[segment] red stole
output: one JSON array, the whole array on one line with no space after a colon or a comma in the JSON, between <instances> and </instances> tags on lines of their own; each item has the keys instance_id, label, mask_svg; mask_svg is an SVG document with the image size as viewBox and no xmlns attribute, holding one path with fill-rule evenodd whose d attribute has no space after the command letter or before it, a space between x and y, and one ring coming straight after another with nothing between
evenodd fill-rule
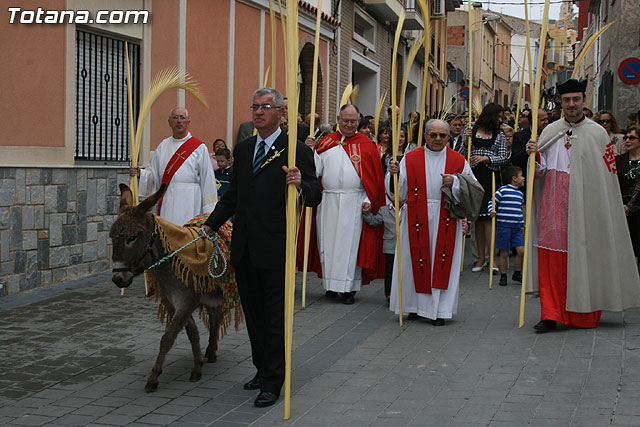
<instances>
[{"instance_id":1,"label":"red stole","mask_svg":"<svg viewBox=\"0 0 640 427\"><path fill-rule=\"evenodd\" d=\"M410 250L415 287L417 293L432 293L432 288L447 290L451 270L457 227L457 220L451 216L445 208L444 193L441 197L440 212L433 271L431 269L430 238L428 215L425 148L421 147L406 154L406 162L408 193L407 208L407 221L409 236ZM446 148L445 174L461 173L465 165L465 157L450 148Z\"/></svg>"},{"instance_id":2,"label":"red stole","mask_svg":"<svg viewBox=\"0 0 640 427\"><path fill-rule=\"evenodd\" d=\"M384 206L386 202L382 166L378 149L371 139L360 133L356 134L341 141L342 135L338 130L324 137L316 146L316 150L319 154L331 148L341 145L345 150L362 181L363 186L371 203L373 214L377 213L380 207ZM362 230L360 237L357 266L362 267L363 284L367 284L375 279L384 277L384 255L382 251L382 236L384 231L383 227L371 227L363 221ZM309 254L314 254L312 249ZM309 261L311 265L316 263Z\"/></svg>"},{"instance_id":3,"label":"red stole","mask_svg":"<svg viewBox=\"0 0 640 427\"><path fill-rule=\"evenodd\" d=\"M200 140L192 136L178 148L169 161L165 169L161 182L168 186L174 175L186 160L200 145L204 143ZM158 208L158 214L161 213L163 198L159 201Z\"/></svg>"}]
</instances>

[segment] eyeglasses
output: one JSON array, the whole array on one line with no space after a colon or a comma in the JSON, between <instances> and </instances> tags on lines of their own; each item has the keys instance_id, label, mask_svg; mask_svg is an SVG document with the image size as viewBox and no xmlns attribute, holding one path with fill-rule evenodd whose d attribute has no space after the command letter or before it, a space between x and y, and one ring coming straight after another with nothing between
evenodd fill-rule
<instances>
[{"instance_id":1,"label":"eyeglasses","mask_svg":"<svg viewBox=\"0 0 640 427\"><path fill-rule=\"evenodd\" d=\"M622 137L623 141L632 140L639 140L640 138L640 137L634 136L628 136L626 135Z\"/></svg>"},{"instance_id":2,"label":"eyeglasses","mask_svg":"<svg viewBox=\"0 0 640 427\"><path fill-rule=\"evenodd\" d=\"M342 119L342 118L339 120L346 124L349 124L354 125L360 122L359 121L358 119Z\"/></svg>"},{"instance_id":3,"label":"eyeglasses","mask_svg":"<svg viewBox=\"0 0 640 427\"><path fill-rule=\"evenodd\" d=\"M448 133L441 133L431 132L430 134L429 132L429 137L433 139L439 137L442 139L446 138L448 135Z\"/></svg>"},{"instance_id":4,"label":"eyeglasses","mask_svg":"<svg viewBox=\"0 0 640 427\"><path fill-rule=\"evenodd\" d=\"M613 120L611 119L600 119L599 118L598 123L602 124L607 123L609 123Z\"/></svg>"},{"instance_id":5,"label":"eyeglasses","mask_svg":"<svg viewBox=\"0 0 640 427\"><path fill-rule=\"evenodd\" d=\"M174 115L170 117L170 119L175 120L180 120L184 121L188 120L188 117L183 115Z\"/></svg>"},{"instance_id":6,"label":"eyeglasses","mask_svg":"<svg viewBox=\"0 0 640 427\"><path fill-rule=\"evenodd\" d=\"M271 110L271 109L278 108L278 107L268 104L263 104L261 105L257 104L253 104L249 107L254 111L259 111L257 110L261 109L265 112L267 112Z\"/></svg>"}]
</instances>

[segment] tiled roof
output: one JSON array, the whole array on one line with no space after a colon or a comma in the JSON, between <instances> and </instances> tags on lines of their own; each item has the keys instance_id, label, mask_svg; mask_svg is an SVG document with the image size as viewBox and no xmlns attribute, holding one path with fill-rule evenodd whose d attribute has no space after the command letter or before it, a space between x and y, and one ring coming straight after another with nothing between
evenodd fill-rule
<instances>
[{"instance_id":1,"label":"tiled roof","mask_svg":"<svg viewBox=\"0 0 640 427\"><path fill-rule=\"evenodd\" d=\"M317 7L313 6L309 2L302 0L298 0L299 7L308 11L314 15L316 15L317 11ZM322 20L336 27L340 25L340 21L333 17L323 12L321 14L321 20Z\"/></svg>"}]
</instances>

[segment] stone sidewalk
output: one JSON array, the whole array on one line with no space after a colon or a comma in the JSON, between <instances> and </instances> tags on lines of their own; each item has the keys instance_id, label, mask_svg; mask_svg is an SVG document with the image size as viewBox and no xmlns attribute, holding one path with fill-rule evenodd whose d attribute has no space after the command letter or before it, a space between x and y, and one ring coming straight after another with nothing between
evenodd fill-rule
<instances>
[{"instance_id":1,"label":"stone sidewalk","mask_svg":"<svg viewBox=\"0 0 640 427\"><path fill-rule=\"evenodd\" d=\"M157 393L146 394L143 388L157 354L162 328L157 319L155 300L143 298L142 282L138 279L121 298L108 273L0 299L0 425L84 425L261 426L278 425L315 426L579 426L640 425L640 310L603 314L601 326L595 330L561 329L554 333L535 335L532 328L539 316L538 300L528 298L525 327L516 329L520 287L510 285L488 289L488 274L463 272L458 316L441 328L424 321L404 321L402 328L384 302L381 280L359 292L352 307L325 298L318 279L309 281L306 310L301 310L298 286L294 330L291 418L283 421L283 398L272 408L256 409L252 404L257 392L243 391L242 384L254 375L246 330L232 331L221 341L216 364L205 364L200 382L188 382L192 361L187 335L182 333L167 358Z\"/></svg>"}]
</instances>

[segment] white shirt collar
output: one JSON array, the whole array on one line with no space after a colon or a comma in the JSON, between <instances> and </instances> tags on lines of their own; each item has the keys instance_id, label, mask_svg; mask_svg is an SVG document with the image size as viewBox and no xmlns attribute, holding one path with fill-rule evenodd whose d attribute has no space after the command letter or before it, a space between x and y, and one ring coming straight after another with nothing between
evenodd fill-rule
<instances>
[{"instance_id":1,"label":"white shirt collar","mask_svg":"<svg viewBox=\"0 0 640 427\"><path fill-rule=\"evenodd\" d=\"M256 145L254 151L254 158L259 146L261 141L264 141L266 145L266 152L267 152L271 149L273 144L277 138L278 138L282 131L280 127L278 127L275 132L274 132L266 138L263 139L259 134L260 133L256 133L257 138L256 143Z\"/></svg>"},{"instance_id":2,"label":"white shirt collar","mask_svg":"<svg viewBox=\"0 0 640 427\"><path fill-rule=\"evenodd\" d=\"M172 141L178 143L183 143L192 137L192 136L189 131L185 137L181 139L177 139L172 136Z\"/></svg>"}]
</instances>

